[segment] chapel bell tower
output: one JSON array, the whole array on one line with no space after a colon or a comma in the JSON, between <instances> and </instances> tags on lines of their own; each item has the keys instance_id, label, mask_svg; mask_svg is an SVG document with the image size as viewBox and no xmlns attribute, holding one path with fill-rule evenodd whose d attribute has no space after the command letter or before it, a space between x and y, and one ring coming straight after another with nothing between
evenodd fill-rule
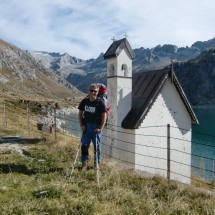
<instances>
[{"instance_id":1,"label":"chapel bell tower","mask_svg":"<svg viewBox=\"0 0 215 215\"><path fill-rule=\"evenodd\" d=\"M107 79L108 95L108 99L110 103L111 108L110 109L110 113L108 119L108 124L121 127L121 123L130 110L132 103L132 61L135 57L135 56L127 39L123 37L123 39L115 41L112 43L104 55L104 59L106 59L107 63Z\"/></svg>"}]
</instances>

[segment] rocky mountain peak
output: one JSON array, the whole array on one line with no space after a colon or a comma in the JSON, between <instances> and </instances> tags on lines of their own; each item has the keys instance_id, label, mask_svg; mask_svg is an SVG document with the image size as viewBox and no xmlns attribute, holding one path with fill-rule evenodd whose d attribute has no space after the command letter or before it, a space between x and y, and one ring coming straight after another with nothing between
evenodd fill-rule
<instances>
[{"instance_id":1,"label":"rocky mountain peak","mask_svg":"<svg viewBox=\"0 0 215 215\"><path fill-rule=\"evenodd\" d=\"M174 69L181 84L188 98L193 106L210 105L215 105L215 48L211 48L211 49L205 51L200 54L197 58L190 60L186 62L178 62L174 63Z\"/></svg>"},{"instance_id":2,"label":"rocky mountain peak","mask_svg":"<svg viewBox=\"0 0 215 215\"><path fill-rule=\"evenodd\" d=\"M162 46L160 45L159 45L152 49L152 52L155 53L165 53L170 55L173 54L177 53L178 47L174 45L167 44Z\"/></svg>"},{"instance_id":3,"label":"rocky mountain peak","mask_svg":"<svg viewBox=\"0 0 215 215\"><path fill-rule=\"evenodd\" d=\"M1 86L0 90L4 89L4 92L7 88L7 91L12 93L29 96L32 95L43 95L48 97L67 96L74 94L75 95L80 94L80 91L78 90L63 78L55 74L48 69L34 58L28 51L24 51L0 39L0 86ZM43 55L47 55L47 53L43 52ZM41 53L36 53L37 55L41 55Z\"/></svg>"},{"instance_id":4,"label":"rocky mountain peak","mask_svg":"<svg viewBox=\"0 0 215 215\"><path fill-rule=\"evenodd\" d=\"M5 85L9 83L13 86L14 89L20 89L24 86L34 91L40 91L34 86L39 86L41 93L55 91L48 89L50 85L54 86L60 91L62 91L62 86L68 88L75 90L72 86L73 85L83 92L87 92L90 83L97 82L106 84L106 62L103 58L103 53L100 53L96 59L84 60L71 56L67 53L62 54L54 52L51 53L43 51L39 52L30 52L24 51L4 41L0 40L0 84ZM158 45L153 48L144 48L134 49L136 56L133 62L133 73L150 71L163 68L171 64L171 60L174 60L174 68L180 82L188 98L192 105L196 105L215 104L215 85L215 38L204 42L200 41L195 42L191 47L179 47L170 44ZM16 87L18 83L23 83L22 86Z\"/></svg>"},{"instance_id":5,"label":"rocky mountain peak","mask_svg":"<svg viewBox=\"0 0 215 215\"><path fill-rule=\"evenodd\" d=\"M209 49L213 47L215 47L215 36L214 38L204 42L200 41L195 42L191 47L194 48L196 48L200 50L201 52L207 49Z\"/></svg>"}]
</instances>

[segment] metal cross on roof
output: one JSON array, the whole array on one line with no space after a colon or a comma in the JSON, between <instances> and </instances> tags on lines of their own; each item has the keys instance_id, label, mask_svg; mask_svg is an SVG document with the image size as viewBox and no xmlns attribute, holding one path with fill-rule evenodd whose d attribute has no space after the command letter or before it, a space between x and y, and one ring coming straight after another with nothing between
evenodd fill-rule
<instances>
[{"instance_id":1,"label":"metal cross on roof","mask_svg":"<svg viewBox=\"0 0 215 215\"><path fill-rule=\"evenodd\" d=\"M125 31L125 34L123 35L127 40L128 35Z\"/></svg>"},{"instance_id":2,"label":"metal cross on roof","mask_svg":"<svg viewBox=\"0 0 215 215\"><path fill-rule=\"evenodd\" d=\"M113 42L117 40L115 39L114 35L112 39L111 39Z\"/></svg>"}]
</instances>

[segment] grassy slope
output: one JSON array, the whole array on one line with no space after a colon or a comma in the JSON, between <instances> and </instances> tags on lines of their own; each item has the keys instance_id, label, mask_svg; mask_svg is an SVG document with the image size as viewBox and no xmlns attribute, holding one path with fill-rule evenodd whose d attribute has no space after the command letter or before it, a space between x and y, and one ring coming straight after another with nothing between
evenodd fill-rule
<instances>
[{"instance_id":1,"label":"grassy slope","mask_svg":"<svg viewBox=\"0 0 215 215\"><path fill-rule=\"evenodd\" d=\"M182 185L179 183L172 181L168 183L166 180L159 177L147 178L135 174L129 170L124 170L117 167L109 167L103 163L101 170L100 187L97 186L96 179L96 173L93 169L86 172L80 172L77 167L70 183L66 182L66 177L74 157L74 149L68 146L62 146L44 143L29 147L28 151L33 159L33 161L15 153L10 154L6 153L1 154L0 165L1 170L0 179L0 193L1 203L0 207L2 214L40 214L38 212L52 214L150 214L214 214L215 206L215 196L209 196L205 191L196 191L193 187Z\"/></svg>"},{"instance_id":2,"label":"grassy slope","mask_svg":"<svg viewBox=\"0 0 215 215\"><path fill-rule=\"evenodd\" d=\"M100 179L100 187L98 187L96 180L96 174L95 170L91 169L86 172L79 171L79 163L75 170L71 182L66 182L66 176L71 169L79 140L68 136L58 134L58 142L53 144L53 134L45 134L46 141L41 143L33 144L19 144L18 146L24 150L26 157L11 148L4 148L0 150L0 197L1 201L0 208L1 214L88 214L173 214L215 214L215 195L210 195L204 191L199 191L193 186L186 186L174 181L167 182L166 180L160 177L155 177L149 178L136 174L131 170L126 170L117 165L113 166L108 166L108 160L105 160L101 166ZM13 103L10 103L11 108L18 109L20 115L25 113L22 106L15 105L12 107ZM36 127L33 127L32 135L37 135ZM5 130L1 128L1 135L4 135ZM214 192L214 187L209 188Z\"/></svg>"}]
</instances>

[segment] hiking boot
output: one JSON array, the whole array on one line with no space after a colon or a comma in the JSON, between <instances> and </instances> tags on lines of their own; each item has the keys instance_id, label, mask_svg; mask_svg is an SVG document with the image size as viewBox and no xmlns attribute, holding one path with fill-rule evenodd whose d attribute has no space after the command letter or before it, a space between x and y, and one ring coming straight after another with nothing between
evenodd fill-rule
<instances>
[{"instance_id":1,"label":"hiking boot","mask_svg":"<svg viewBox=\"0 0 215 215\"><path fill-rule=\"evenodd\" d=\"M82 171L86 171L87 169L87 162L82 162L81 172Z\"/></svg>"}]
</instances>

